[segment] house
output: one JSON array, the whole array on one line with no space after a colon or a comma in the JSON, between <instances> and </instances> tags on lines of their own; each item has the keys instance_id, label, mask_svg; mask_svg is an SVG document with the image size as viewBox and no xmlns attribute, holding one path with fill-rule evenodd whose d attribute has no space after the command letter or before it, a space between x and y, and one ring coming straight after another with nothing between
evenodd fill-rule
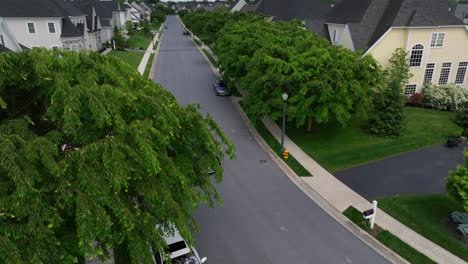
<instances>
[{"instance_id":1,"label":"house","mask_svg":"<svg viewBox=\"0 0 468 264\"><path fill-rule=\"evenodd\" d=\"M454 15L461 20L466 24L468 24L468 3L459 3L456 7L454 11Z\"/></svg>"},{"instance_id":2,"label":"house","mask_svg":"<svg viewBox=\"0 0 468 264\"><path fill-rule=\"evenodd\" d=\"M0 0L0 16L2 19L4 38L8 36L9 42L13 39L15 40L26 48L41 47L48 49L61 48L69 50L73 49L75 50L84 49L84 32L85 14L68 3L61 0ZM16 44L15 47L13 50L18 50Z\"/></svg>"},{"instance_id":3,"label":"house","mask_svg":"<svg viewBox=\"0 0 468 264\"><path fill-rule=\"evenodd\" d=\"M242 11L247 12L254 12L263 14L268 15L273 17L273 21L288 21L293 19L297 19L301 20L319 18L331 10L331 6L328 0L290 0L286 1L282 0L260 0L254 4L246 5Z\"/></svg>"},{"instance_id":4,"label":"house","mask_svg":"<svg viewBox=\"0 0 468 264\"><path fill-rule=\"evenodd\" d=\"M441 84L454 83L468 89L468 82L466 75L468 64L468 27L451 13L446 1L434 0L347 0L339 3L322 18L306 20L306 27L310 30L322 35L335 45L341 45L352 50L361 50L364 55L370 54L384 67L388 66L388 62L396 48L401 48L408 52L409 56L410 71L413 75L406 86L404 94L409 95L419 92L425 84Z\"/></svg>"},{"instance_id":5,"label":"house","mask_svg":"<svg viewBox=\"0 0 468 264\"><path fill-rule=\"evenodd\" d=\"M87 42L87 47L92 50L97 50L101 49L103 43L110 43L114 34L115 27L122 27L127 20L126 11L121 9L119 2L116 0L75 0L70 2L78 9L86 14L87 22L87 31L88 35Z\"/></svg>"},{"instance_id":6,"label":"house","mask_svg":"<svg viewBox=\"0 0 468 264\"><path fill-rule=\"evenodd\" d=\"M20 44L18 43L13 34L1 17L0 18L0 52L15 51L21 51L23 50Z\"/></svg>"},{"instance_id":7,"label":"house","mask_svg":"<svg viewBox=\"0 0 468 264\"><path fill-rule=\"evenodd\" d=\"M233 12L240 11L246 4L247 6L247 2L244 0L239 0L239 1L232 3L234 4L230 7L230 11Z\"/></svg>"},{"instance_id":8,"label":"house","mask_svg":"<svg viewBox=\"0 0 468 264\"><path fill-rule=\"evenodd\" d=\"M128 4L131 8L130 13L131 11L131 21L135 23L139 23L144 20L149 20L149 18L150 12L149 12L137 2L132 2Z\"/></svg>"}]
</instances>

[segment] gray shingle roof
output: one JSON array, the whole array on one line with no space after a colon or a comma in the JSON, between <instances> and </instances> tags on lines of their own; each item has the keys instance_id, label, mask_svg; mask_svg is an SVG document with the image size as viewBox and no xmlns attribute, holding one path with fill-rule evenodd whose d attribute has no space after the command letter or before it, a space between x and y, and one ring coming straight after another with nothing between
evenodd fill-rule
<instances>
[{"instance_id":1,"label":"gray shingle roof","mask_svg":"<svg viewBox=\"0 0 468 264\"><path fill-rule=\"evenodd\" d=\"M83 31L79 29L67 18L63 18L62 21L62 29L61 36L62 38L73 37L79 37L83 36Z\"/></svg>"},{"instance_id":2,"label":"gray shingle roof","mask_svg":"<svg viewBox=\"0 0 468 264\"><path fill-rule=\"evenodd\" d=\"M68 3L61 0L0 0L0 16L5 17L55 17L74 16L78 16L83 15L83 13Z\"/></svg>"},{"instance_id":3,"label":"gray shingle roof","mask_svg":"<svg viewBox=\"0 0 468 264\"><path fill-rule=\"evenodd\" d=\"M460 19L468 18L468 3L466 4L458 4L455 9L454 12L455 16Z\"/></svg>"},{"instance_id":4,"label":"gray shingle roof","mask_svg":"<svg viewBox=\"0 0 468 264\"><path fill-rule=\"evenodd\" d=\"M439 0L346 0L341 2L331 11L320 20L325 23L347 24L349 28L355 49L362 49L366 50L371 46L391 27L411 27L434 26L461 25L465 25L449 11L448 2ZM319 21L309 21L306 25L310 30L320 33Z\"/></svg>"},{"instance_id":5,"label":"gray shingle roof","mask_svg":"<svg viewBox=\"0 0 468 264\"><path fill-rule=\"evenodd\" d=\"M325 14L331 10L331 6L327 0L263 0L261 4L257 8L256 12L274 16L276 20L291 20L295 18L298 19L316 19L321 17Z\"/></svg>"}]
</instances>

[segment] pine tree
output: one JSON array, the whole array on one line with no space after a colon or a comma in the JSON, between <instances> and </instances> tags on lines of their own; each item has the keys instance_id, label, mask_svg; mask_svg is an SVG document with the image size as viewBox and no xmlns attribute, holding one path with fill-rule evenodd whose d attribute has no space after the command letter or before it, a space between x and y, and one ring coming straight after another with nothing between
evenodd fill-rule
<instances>
[{"instance_id":1,"label":"pine tree","mask_svg":"<svg viewBox=\"0 0 468 264\"><path fill-rule=\"evenodd\" d=\"M405 98L403 94L403 85L407 83L411 75L407 61L405 51L401 49L398 49L393 53L392 57L389 61L391 66L384 71L384 78L383 87L376 93L374 104L374 108L370 115L365 129L368 133L381 136L400 136L405 128L405 123L404 104Z\"/></svg>"},{"instance_id":2,"label":"pine tree","mask_svg":"<svg viewBox=\"0 0 468 264\"><path fill-rule=\"evenodd\" d=\"M190 231L198 228L190 213L202 202L211 205L220 200L207 171L210 167L214 169L217 182L222 179L222 170L217 160L227 154L233 158L234 147L210 116L204 118L192 104L182 109L170 93L158 85L141 77L129 66L114 58L92 53L54 52L36 49L29 52L0 54L0 184L0 256L4 263L68 263L81 262L84 256L106 257L110 249L126 243L132 261L150 263L152 251L162 249L166 246L157 224L169 228L172 222L191 243Z\"/></svg>"}]
</instances>

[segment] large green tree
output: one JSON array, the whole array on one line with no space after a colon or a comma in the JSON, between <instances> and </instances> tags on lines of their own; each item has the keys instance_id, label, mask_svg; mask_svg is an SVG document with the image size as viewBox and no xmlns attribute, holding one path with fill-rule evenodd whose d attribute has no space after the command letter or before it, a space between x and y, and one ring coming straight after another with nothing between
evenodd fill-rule
<instances>
[{"instance_id":1,"label":"large green tree","mask_svg":"<svg viewBox=\"0 0 468 264\"><path fill-rule=\"evenodd\" d=\"M281 94L286 91L289 95L287 116L289 120L295 122L297 126L303 126L307 122L307 131L311 130L313 122L321 123L336 122L344 125L353 117L366 117L372 103L372 96L374 87L378 86L381 80L381 71L374 59L341 47L334 46L325 40L304 29L300 21L270 23L261 18L255 17L237 21L230 21L218 34L216 49L225 75L229 78L234 78L240 81L242 88L246 90L247 95L244 99L246 111L254 117L268 115L274 119L280 118L282 114L282 103Z\"/></svg>"},{"instance_id":2,"label":"large green tree","mask_svg":"<svg viewBox=\"0 0 468 264\"><path fill-rule=\"evenodd\" d=\"M190 231L198 228L190 213L201 203L213 204L220 199L207 172L213 168L218 182L222 177L222 169L217 161L227 154L233 158L234 147L210 116L203 117L196 106L181 107L170 93L158 85L141 77L129 66L118 59L94 53L51 52L35 49L29 52L0 54L0 252L2 263L69 263L82 261L84 256L106 257L109 249L125 244L134 263L150 263L152 250L165 249L162 231L156 225L170 227L172 222L191 243Z\"/></svg>"}]
</instances>

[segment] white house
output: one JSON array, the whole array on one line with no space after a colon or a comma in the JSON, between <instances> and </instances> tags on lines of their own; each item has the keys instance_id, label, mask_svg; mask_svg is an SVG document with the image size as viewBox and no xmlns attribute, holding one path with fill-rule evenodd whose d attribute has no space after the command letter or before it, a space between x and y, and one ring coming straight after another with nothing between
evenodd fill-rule
<instances>
[{"instance_id":1,"label":"white house","mask_svg":"<svg viewBox=\"0 0 468 264\"><path fill-rule=\"evenodd\" d=\"M0 17L3 17L3 22L12 34L16 42L20 43L28 48L39 47L50 49L58 48L71 49L71 41L75 44L83 43L84 35L77 24L69 23L71 18L84 18L84 14L67 2L54 0L0 0Z\"/></svg>"}]
</instances>

